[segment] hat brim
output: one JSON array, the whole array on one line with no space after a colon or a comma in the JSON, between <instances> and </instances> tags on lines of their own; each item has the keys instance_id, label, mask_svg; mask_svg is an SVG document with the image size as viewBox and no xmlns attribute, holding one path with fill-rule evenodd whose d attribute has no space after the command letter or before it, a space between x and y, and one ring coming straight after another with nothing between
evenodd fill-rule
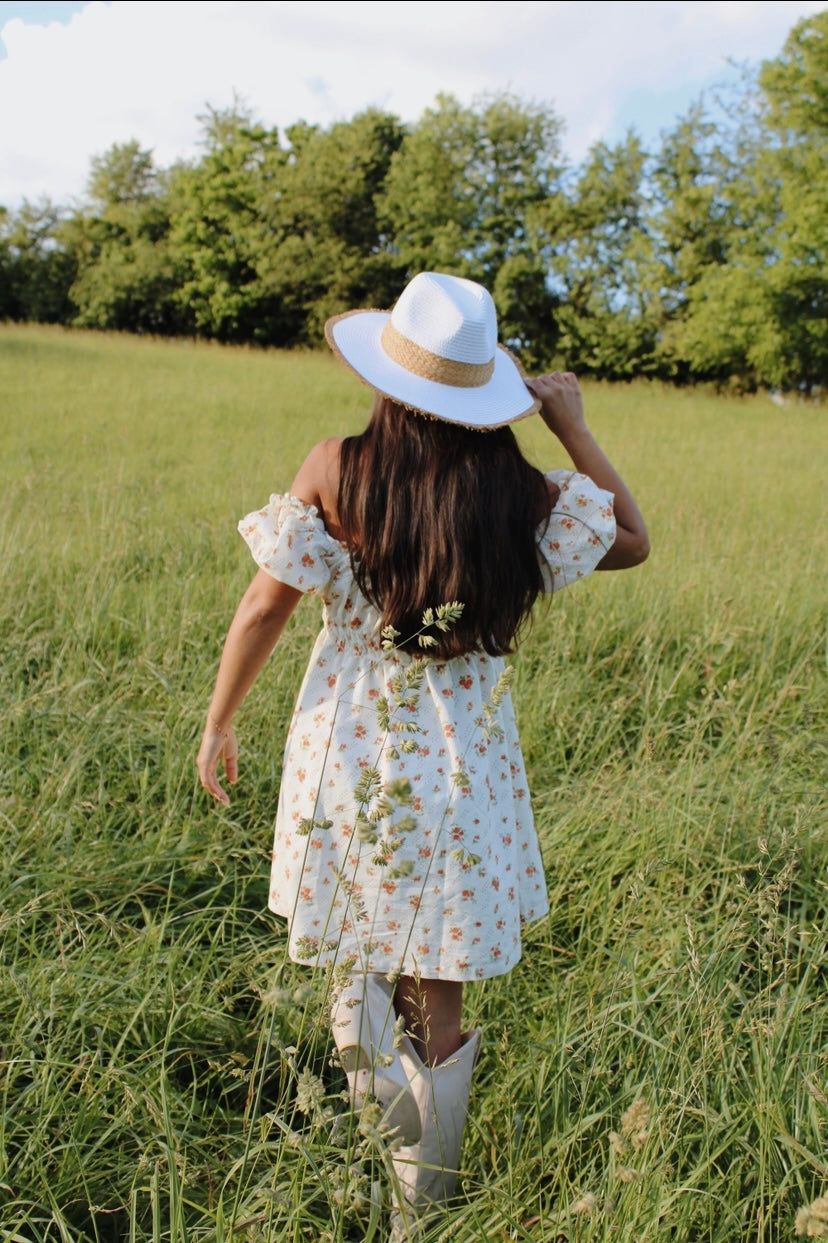
<instances>
[{"instance_id":1,"label":"hat brim","mask_svg":"<svg viewBox=\"0 0 828 1243\"><path fill-rule=\"evenodd\" d=\"M466 388L441 383L418 376L392 360L381 345L382 330L390 318L390 312L378 310L356 310L330 318L325 325L326 338L333 351L367 385L412 410L470 428L491 429L507 425L537 412L541 404L527 388L519 364L505 347L497 346L493 376L484 386Z\"/></svg>"}]
</instances>

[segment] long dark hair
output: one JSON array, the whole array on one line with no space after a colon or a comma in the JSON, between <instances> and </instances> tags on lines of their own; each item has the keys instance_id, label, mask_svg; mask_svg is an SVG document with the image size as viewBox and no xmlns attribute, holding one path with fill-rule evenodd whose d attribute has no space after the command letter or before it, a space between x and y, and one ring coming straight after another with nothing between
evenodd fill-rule
<instances>
[{"instance_id":1,"label":"long dark hair","mask_svg":"<svg viewBox=\"0 0 828 1243\"><path fill-rule=\"evenodd\" d=\"M536 528L550 512L551 498L544 475L526 461L509 426L482 432L413 413L386 397L377 395L369 424L361 435L346 438L341 446L338 513L351 550L352 566L361 591L380 611L384 625L391 625L400 633L399 646L410 651L420 650L412 636L422 629L423 610L456 600L463 604L462 617L448 632L429 630L436 642L427 654L446 659L474 650L499 655L512 650L519 631L544 586L536 549Z\"/></svg>"}]
</instances>

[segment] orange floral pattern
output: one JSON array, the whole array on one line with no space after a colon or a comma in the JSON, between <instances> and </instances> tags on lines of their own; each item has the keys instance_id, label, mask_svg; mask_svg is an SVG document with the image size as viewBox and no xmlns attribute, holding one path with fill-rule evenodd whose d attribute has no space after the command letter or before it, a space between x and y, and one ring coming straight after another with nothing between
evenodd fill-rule
<instances>
[{"instance_id":1,"label":"orange floral pattern","mask_svg":"<svg viewBox=\"0 0 828 1243\"><path fill-rule=\"evenodd\" d=\"M269 906L290 922L290 956L297 962L321 965L352 957L370 972L400 971L456 980L480 979L508 972L521 956L521 928L548 912L547 894L510 694L492 695L504 670L503 661L477 652L447 661L424 659L416 712L394 697L415 659L404 653L383 650L378 613L358 592L347 549L329 535L315 508L287 495L273 495L268 506L245 517L238 526L258 566L285 583L322 599L323 619L288 732L274 838ZM588 575L612 544L615 532L611 496L582 475L557 470L549 476L560 488L559 500L537 542L546 588L553 592Z\"/></svg>"}]
</instances>

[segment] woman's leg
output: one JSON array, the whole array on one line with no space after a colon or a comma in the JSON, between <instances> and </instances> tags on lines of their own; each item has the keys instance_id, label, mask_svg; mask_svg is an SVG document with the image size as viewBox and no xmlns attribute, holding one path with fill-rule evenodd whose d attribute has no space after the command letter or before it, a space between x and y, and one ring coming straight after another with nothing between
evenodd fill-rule
<instances>
[{"instance_id":1,"label":"woman's leg","mask_svg":"<svg viewBox=\"0 0 828 1243\"><path fill-rule=\"evenodd\" d=\"M331 1024L342 1067L346 1073L353 1106L359 1111L371 1097L383 1105L385 1124L396 1129L405 1142L417 1142L422 1130L419 1107L411 1090L406 1072L396 1048L395 1024L396 1016L392 1007L392 987L383 975L355 971L332 996Z\"/></svg>"},{"instance_id":2,"label":"woman's leg","mask_svg":"<svg viewBox=\"0 0 828 1243\"><path fill-rule=\"evenodd\" d=\"M462 982L437 979L421 979L409 976L401 976L396 987L394 1006L397 1015L404 1018L406 1031L421 1062L431 1066L439 1065L460 1048L462 1041L461 1028Z\"/></svg>"},{"instance_id":3,"label":"woman's leg","mask_svg":"<svg viewBox=\"0 0 828 1243\"><path fill-rule=\"evenodd\" d=\"M454 1193L473 1071L479 1053L481 1037L479 1029L461 1035L462 983L401 977L397 985L394 1010L403 1017L409 1037L399 1046L399 1056L419 1111L422 1129L419 1142L394 1148L392 1158L394 1178L392 1188L391 1241L395 1243L421 1238L424 1220Z\"/></svg>"}]
</instances>

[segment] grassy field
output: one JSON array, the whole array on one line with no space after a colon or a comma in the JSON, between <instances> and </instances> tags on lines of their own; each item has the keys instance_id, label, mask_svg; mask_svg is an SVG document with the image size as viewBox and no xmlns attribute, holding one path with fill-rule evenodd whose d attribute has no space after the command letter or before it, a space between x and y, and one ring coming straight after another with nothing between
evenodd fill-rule
<instances>
[{"instance_id":1,"label":"grassy field","mask_svg":"<svg viewBox=\"0 0 828 1243\"><path fill-rule=\"evenodd\" d=\"M238 517L287 485L315 440L361 426L370 397L333 359L8 327L0 329L0 634L0 821L3 825L0 1005L0 1235L16 1243L384 1240L383 1145L355 1128L343 1102L321 1003L325 982L288 962L282 926L264 910L283 733L319 616L306 601L241 713L242 778L228 812L208 805L195 780L194 754L224 632L253 567L234 527ZM824 409L637 385L587 387L589 419L637 494L652 531L651 561L629 574L600 576L564 595L536 623L516 662L515 698L545 857L553 914L528 934L523 961L510 976L467 989L468 1022L486 1031L463 1158L462 1195L426 1236L463 1241L789 1241L808 1228L807 1206L828 1192L828 1019L826 862ZM520 432L538 465L566 464L537 419Z\"/></svg>"}]
</instances>

